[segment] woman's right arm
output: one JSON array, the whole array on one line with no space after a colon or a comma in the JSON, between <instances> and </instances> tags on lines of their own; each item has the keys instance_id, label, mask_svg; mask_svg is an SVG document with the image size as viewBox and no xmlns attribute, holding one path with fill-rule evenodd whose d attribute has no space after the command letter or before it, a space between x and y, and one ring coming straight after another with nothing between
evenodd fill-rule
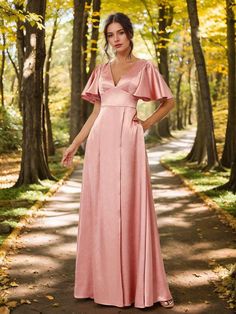
<instances>
[{"instance_id":1,"label":"woman's right arm","mask_svg":"<svg viewBox=\"0 0 236 314\"><path fill-rule=\"evenodd\" d=\"M72 164L73 158L75 154L79 147L82 143L87 137L100 111L100 102L96 102L94 105L93 110L80 131L68 148L66 150L63 155L61 162L62 165L70 167Z\"/></svg>"}]
</instances>

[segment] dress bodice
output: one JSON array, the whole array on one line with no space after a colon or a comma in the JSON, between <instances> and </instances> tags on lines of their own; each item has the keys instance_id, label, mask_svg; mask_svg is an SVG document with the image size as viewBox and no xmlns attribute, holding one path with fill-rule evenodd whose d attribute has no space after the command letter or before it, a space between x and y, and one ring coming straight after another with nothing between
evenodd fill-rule
<instances>
[{"instance_id":1,"label":"dress bodice","mask_svg":"<svg viewBox=\"0 0 236 314\"><path fill-rule=\"evenodd\" d=\"M156 100L162 101L165 99L173 98L173 96L170 89L152 61L140 59L135 62L128 72L123 75L115 86L111 70L110 62L103 64L97 65L91 74L81 95L82 98L92 103L100 102L102 106L127 106L136 107L137 102L140 98L145 101Z\"/></svg>"}]
</instances>

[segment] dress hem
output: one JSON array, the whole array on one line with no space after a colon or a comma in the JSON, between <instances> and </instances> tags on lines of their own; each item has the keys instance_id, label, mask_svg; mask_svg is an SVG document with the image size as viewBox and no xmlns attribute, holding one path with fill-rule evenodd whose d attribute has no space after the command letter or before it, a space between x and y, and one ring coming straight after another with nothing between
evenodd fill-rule
<instances>
[{"instance_id":1,"label":"dress hem","mask_svg":"<svg viewBox=\"0 0 236 314\"><path fill-rule=\"evenodd\" d=\"M159 299L159 298L151 303L153 304L139 305L135 305L135 302L133 302L129 304L122 305L120 304L116 304L105 301L98 301L94 298L90 296L74 296L74 298L79 299L85 298L89 298L93 300L96 304L100 304L109 306L124 307L132 306L132 305L136 308L144 308L153 306L155 303L165 301L167 301L171 298L165 299Z\"/></svg>"}]
</instances>

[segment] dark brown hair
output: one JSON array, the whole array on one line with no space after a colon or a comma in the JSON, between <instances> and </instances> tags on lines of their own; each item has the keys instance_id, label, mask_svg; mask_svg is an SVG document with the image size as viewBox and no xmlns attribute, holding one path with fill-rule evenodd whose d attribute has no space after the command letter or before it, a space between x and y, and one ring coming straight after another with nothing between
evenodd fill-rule
<instances>
[{"instance_id":1,"label":"dark brown hair","mask_svg":"<svg viewBox=\"0 0 236 314\"><path fill-rule=\"evenodd\" d=\"M109 46L107 36L107 29L110 24L114 22L121 24L127 36L127 37L130 41L130 51L128 57L130 56L133 49L133 42L132 40L134 32L133 31L133 27L131 22L128 16L120 12L118 12L114 14L110 14L107 18L105 22L104 31L105 43L104 50L109 60L111 57L108 52L108 48Z\"/></svg>"}]
</instances>

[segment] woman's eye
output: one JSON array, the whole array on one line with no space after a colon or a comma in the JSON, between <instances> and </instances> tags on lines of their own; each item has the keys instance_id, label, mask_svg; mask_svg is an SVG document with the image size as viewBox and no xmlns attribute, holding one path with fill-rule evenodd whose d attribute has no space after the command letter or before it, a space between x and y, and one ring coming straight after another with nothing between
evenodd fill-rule
<instances>
[{"instance_id":1,"label":"woman's eye","mask_svg":"<svg viewBox=\"0 0 236 314\"><path fill-rule=\"evenodd\" d=\"M120 33L120 34L124 34L124 31L123 31L121 32Z\"/></svg>"},{"instance_id":2,"label":"woman's eye","mask_svg":"<svg viewBox=\"0 0 236 314\"><path fill-rule=\"evenodd\" d=\"M107 37L112 37L112 34L108 34Z\"/></svg>"}]
</instances>

